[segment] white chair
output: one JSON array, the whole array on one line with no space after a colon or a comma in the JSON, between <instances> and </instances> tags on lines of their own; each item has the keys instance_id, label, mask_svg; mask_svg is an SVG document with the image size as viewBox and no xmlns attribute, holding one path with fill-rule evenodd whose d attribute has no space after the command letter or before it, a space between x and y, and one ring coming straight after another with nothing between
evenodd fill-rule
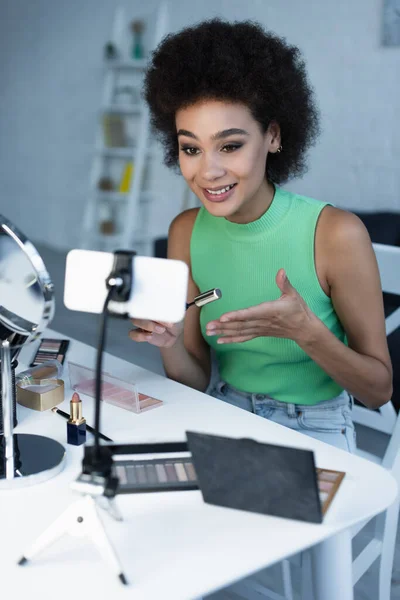
<instances>
[{"instance_id":1,"label":"white chair","mask_svg":"<svg viewBox=\"0 0 400 600\"><path fill-rule=\"evenodd\" d=\"M352 531L353 540L364 530L368 523L375 521L373 534L361 551L353 560L353 586L366 573L376 560L380 558L379 573L379 594L376 600L390 600L391 590L391 580L400 505L400 497L396 502L382 514L357 526ZM388 434L390 438L383 460L368 452L358 450L357 453L368 459L380 464L392 473L400 488L400 412L397 416L393 403L389 402L376 412L358 405L354 406L353 413L354 422ZM262 585L252 578L239 583L232 589L246 600L260 600L264 598L271 600L293 600L293 592L291 581L291 564L300 566L302 570L301 596L302 600L315 600L311 585L311 562L309 553L305 552L288 560L281 561L282 571L283 593L280 594ZM379 267L383 292L400 295L400 247L373 244ZM398 308L385 319L387 336L400 326L400 308Z\"/></svg>"}]
</instances>

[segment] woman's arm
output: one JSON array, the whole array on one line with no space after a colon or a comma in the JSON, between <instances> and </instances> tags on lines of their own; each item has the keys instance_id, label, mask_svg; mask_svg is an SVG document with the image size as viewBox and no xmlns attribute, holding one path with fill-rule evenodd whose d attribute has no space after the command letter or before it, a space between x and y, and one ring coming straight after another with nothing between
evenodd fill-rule
<instances>
[{"instance_id":1,"label":"woman's arm","mask_svg":"<svg viewBox=\"0 0 400 600\"><path fill-rule=\"evenodd\" d=\"M183 332L171 348L160 348L165 371L168 377L201 391L205 391L209 382L211 369L210 350L201 334L200 323L200 309L194 305L187 310L184 322ZM189 265L189 277L187 301L191 302L200 292L192 279L190 255L190 241L194 223L199 209L190 209L178 215L170 225L168 240L168 258L182 260Z\"/></svg>"},{"instance_id":2,"label":"woman's arm","mask_svg":"<svg viewBox=\"0 0 400 600\"><path fill-rule=\"evenodd\" d=\"M376 258L367 230L359 219L353 214L331 207L326 207L321 214L316 231L315 250L316 267L321 285L330 294L333 305L347 335L348 347L335 337L318 318L311 314L308 336L298 341L303 350L330 376L369 408L375 409L389 401L392 394L392 367L387 344L381 284Z\"/></svg>"}]
</instances>

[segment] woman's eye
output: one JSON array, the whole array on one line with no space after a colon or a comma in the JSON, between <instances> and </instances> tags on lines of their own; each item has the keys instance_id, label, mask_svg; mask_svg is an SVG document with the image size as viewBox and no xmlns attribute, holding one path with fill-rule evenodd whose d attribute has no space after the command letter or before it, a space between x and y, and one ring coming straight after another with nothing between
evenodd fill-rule
<instances>
[{"instance_id":1,"label":"woman's eye","mask_svg":"<svg viewBox=\"0 0 400 600\"><path fill-rule=\"evenodd\" d=\"M190 156L196 155L199 152L197 148L193 147L181 147L181 150L186 154Z\"/></svg>"},{"instance_id":2,"label":"woman's eye","mask_svg":"<svg viewBox=\"0 0 400 600\"><path fill-rule=\"evenodd\" d=\"M223 146L221 150L228 153L233 152L241 147L241 144L227 144Z\"/></svg>"}]
</instances>

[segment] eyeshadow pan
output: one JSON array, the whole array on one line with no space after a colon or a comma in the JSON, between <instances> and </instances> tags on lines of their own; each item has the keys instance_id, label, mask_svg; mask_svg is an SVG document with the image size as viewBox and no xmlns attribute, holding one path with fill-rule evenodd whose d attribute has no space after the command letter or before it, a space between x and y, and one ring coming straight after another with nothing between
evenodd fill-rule
<instances>
[{"instance_id":1,"label":"eyeshadow pan","mask_svg":"<svg viewBox=\"0 0 400 600\"><path fill-rule=\"evenodd\" d=\"M156 464L155 466L159 482L167 482L167 475L163 464Z\"/></svg>"},{"instance_id":2,"label":"eyeshadow pan","mask_svg":"<svg viewBox=\"0 0 400 600\"><path fill-rule=\"evenodd\" d=\"M175 469L173 464L169 463L167 463L166 462L165 467L167 474L167 476L169 481L177 481L178 479Z\"/></svg>"},{"instance_id":3,"label":"eyeshadow pan","mask_svg":"<svg viewBox=\"0 0 400 600\"><path fill-rule=\"evenodd\" d=\"M196 481L197 479L196 473L193 464L190 462L186 462L184 465L185 468L189 479L191 481Z\"/></svg>"},{"instance_id":4,"label":"eyeshadow pan","mask_svg":"<svg viewBox=\"0 0 400 600\"><path fill-rule=\"evenodd\" d=\"M147 477L148 482L152 483L156 483L159 481L158 480L155 467L153 464L149 464L145 466Z\"/></svg>"},{"instance_id":5,"label":"eyeshadow pan","mask_svg":"<svg viewBox=\"0 0 400 600\"><path fill-rule=\"evenodd\" d=\"M319 475L320 479L327 481L331 481L332 482L336 481L336 480L338 476L336 473L326 472L328 471L321 471Z\"/></svg>"},{"instance_id":6,"label":"eyeshadow pan","mask_svg":"<svg viewBox=\"0 0 400 600\"><path fill-rule=\"evenodd\" d=\"M319 495L320 499L322 503L327 499L329 495L328 492L320 492Z\"/></svg>"},{"instance_id":7,"label":"eyeshadow pan","mask_svg":"<svg viewBox=\"0 0 400 600\"><path fill-rule=\"evenodd\" d=\"M137 479L135 475L135 470L133 466L129 465L126 466L127 473L127 477L128 483L137 483Z\"/></svg>"},{"instance_id":8,"label":"eyeshadow pan","mask_svg":"<svg viewBox=\"0 0 400 600\"><path fill-rule=\"evenodd\" d=\"M137 478L139 483L146 483L146 474L144 465L136 465L135 468Z\"/></svg>"},{"instance_id":9,"label":"eyeshadow pan","mask_svg":"<svg viewBox=\"0 0 400 600\"><path fill-rule=\"evenodd\" d=\"M121 485L122 484L126 484L128 480L127 479L127 475L126 470L124 466L116 466L116 474L120 480Z\"/></svg>"},{"instance_id":10,"label":"eyeshadow pan","mask_svg":"<svg viewBox=\"0 0 400 600\"><path fill-rule=\"evenodd\" d=\"M332 488L334 483L321 480L320 480L318 485L320 490L325 492L329 492Z\"/></svg>"},{"instance_id":11,"label":"eyeshadow pan","mask_svg":"<svg viewBox=\"0 0 400 600\"><path fill-rule=\"evenodd\" d=\"M179 481L187 481L188 479L184 467L182 463L175 463L175 468Z\"/></svg>"}]
</instances>

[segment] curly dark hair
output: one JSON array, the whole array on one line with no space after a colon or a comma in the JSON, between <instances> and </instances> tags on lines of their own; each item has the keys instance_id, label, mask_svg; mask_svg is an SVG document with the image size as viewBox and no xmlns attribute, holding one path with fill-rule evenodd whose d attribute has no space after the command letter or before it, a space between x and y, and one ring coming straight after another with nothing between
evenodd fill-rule
<instances>
[{"instance_id":1,"label":"curly dark hair","mask_svg":"<svg viewBox=\"0 0 400 600\"><path fill-rule=\"evenodd\" d=\"M259 24L251 21L230 22L216 18L202 22L165 37L153 53L150 64L145 75L143 94L149 106L152 126L165 149L164 162L169 167L177 167L179 154L174 116L178 110L204 99L221 100L243 104L248 107L264 133L273 120L280 125L283 152L268 155L266 178L272 182L281 183L306 172L306 151L314 143L319 132L319 116L314 99L313 91L308 81L304 62L298 48L287 44L285 40L270 32L266 32Z\"/></svg>"}]
</instances>

